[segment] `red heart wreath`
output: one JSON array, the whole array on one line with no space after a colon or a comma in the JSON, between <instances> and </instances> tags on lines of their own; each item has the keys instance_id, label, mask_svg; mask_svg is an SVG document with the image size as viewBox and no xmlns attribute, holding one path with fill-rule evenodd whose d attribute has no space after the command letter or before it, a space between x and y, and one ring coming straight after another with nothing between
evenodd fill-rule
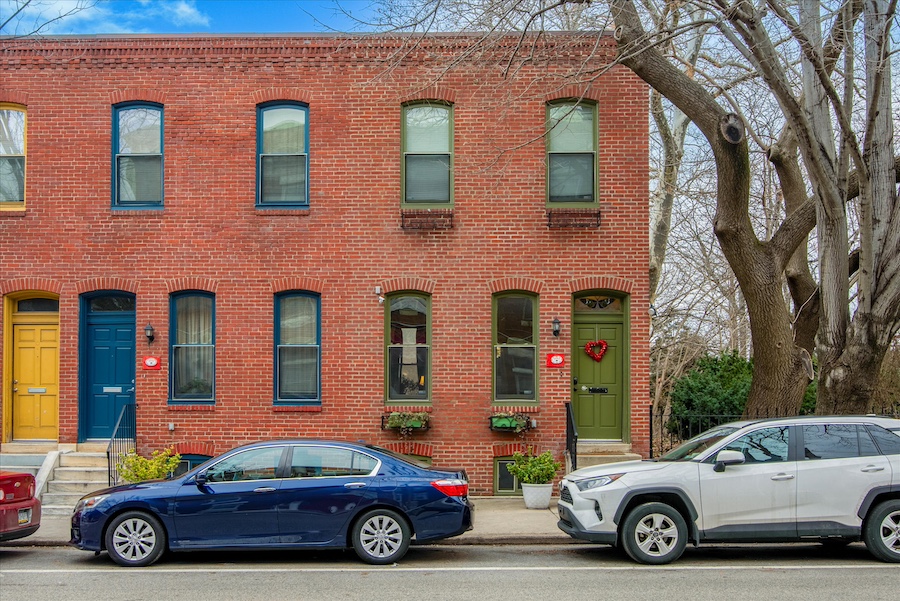
<instances>
[{"instance_id":1,"label":"red heart wreath","mask_svg":"<svg viewBox=\"0 0 900 601\"><path fill-rule=\"evenodd\" d=\"M594 361L599 362L607 350L608 346L607 342L603 340L597 340L599 341L588 342L585 346L585 351L587 355L591 357ZM599 347L599 352L593 350L595 347Z\"/></svg>"}]
</instances>

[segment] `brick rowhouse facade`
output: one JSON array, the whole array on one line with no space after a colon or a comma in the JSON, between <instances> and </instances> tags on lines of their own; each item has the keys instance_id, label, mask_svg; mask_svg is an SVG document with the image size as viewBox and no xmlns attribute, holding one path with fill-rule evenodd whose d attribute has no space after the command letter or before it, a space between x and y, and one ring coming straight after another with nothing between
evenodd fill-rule
<instances>
[{"instance_id":1,"label":"brick rowhouse facade","mask_svg":"<svg viewBox=\"0 0 900 601\"><path fill-rule=\"evenodd\" d=\"M182 454L211 455L252 440L298 436L363 440L469 470L472 494L492 494L496 459L529 446L563 457L566 441L566 403L573 402L583 346L574 339L575 304L580 297L618 299L624 336L608 366L620 370L621 443L646 457L649 448L648 185L647 89L631 71L616 65L585 84L562 78L583 62L593 68L613 60L614 40L553 35L539 43L556 49L554 60L527 62L507 72L500 52L446 68L467 42L452 36L430 38L398 61L402 43L390 37L348 38L297 34L290 36L66 37L0 41L0 108L23 111L27 122L25 201L0 203L0 292L3 296L3 443L18 440L15 425L34 416L19 415L16 362L24 362L13 330L30 297L58 300L58 397L41 411L57 410L56 437L61 446L85 441L88 373L84 301L104 290L134 298L134 361L138 448L143 454L172 444ZM414 101L434 101L453 108L453 198L447 209L422 214L401 203L402 106ZM579 98L596 109L597 199L594 208L565 212L548 202L545 134L548 102ZM308 208L262 208L257 205L257 109L277 100L308 108ZM144 102L162 108L164 195L162 208L121 210L111 202L115 107ZM318 299L320 314L319 399L294 405L273 403L275 298L287 290L309 293ZM215 389L213 402L172 402L172 297L183 291L199 291L214 299ZM430 381L423 401L391 403L386 392L386 305L382 301L409 291L430 301ZM498 293L524 292L535 298L537 391L534 400L502 401L493 398L493 307ZM382 416L399 409L429 412L431 428L405 437L382 427ZM523 435L488 429L491 412L511 409L526 413L537 425ZM161 369L144 369L143 357L159 356ZM563 355L562 367L550 366L549 354ZM143 335L146 323L156 330L152 343ZM552 334L553 319L561 321L560 336Z\"/></svg>"}]
</instances>

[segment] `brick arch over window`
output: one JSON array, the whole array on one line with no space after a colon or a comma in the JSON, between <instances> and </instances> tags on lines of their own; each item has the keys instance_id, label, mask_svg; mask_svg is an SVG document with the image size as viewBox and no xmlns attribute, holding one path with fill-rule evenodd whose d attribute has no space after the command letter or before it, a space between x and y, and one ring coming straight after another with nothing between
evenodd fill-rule
<instances>
[{"instance_id":1,"label":"brick arch over window","mask_svg":"<svg viewBox=\"0 0 900 601\"><path fill-rule=\"evenodd\" d=\"M385 281L381 285L383 294L389 294L395 292L408 290L421 292L432 294L436 285L435 281L425 279L416 277L405 277L401 278L397 278Z\"/></svg>"},{"instance_id":2,"label":"brick arch over window","mask_svg":"<svg viewBox=\"0 0 900 601\"><path fill-rule=\"evenodd\" d=\"M99 278L94 278L80 281L76 283L76 290L78 294L82 294L100 290L117 290L136 294L138 290L138 283L132 280L114 277L103 277Z\"/></svg>"},{"instance_id":3,"label":"brick arch over window","mask_svg":"<svg viewBox=\"0 0 900 601\"><path fill-rule=\"evenodd\" d=\"M47 278L17 278L0 282L0 294L5 295L20 291L41 291L61 295L63 288L63 283Z\"/></svg>"},{"instance_id":4,"label":"brick arch over window","mask_svg":"<svg viewBox=\"0 0 900 601\"><path fill-rule=\"evenodd\" d=\"M503 292L517 290L529 292L535 294L541 294L544 283L535 279L524 277L507 277L491 281L488 285L492 294Z\"/></svg>"},{"instance_id":5,"label":"brick arch over window","mask_svg":"<svg viewBox=\"0 0 900 601\"><path fill-rule=\"evenodd\" d=\"M529 454L538 455L545 451L550 449L543 448L539 445L533 444L528 444L520 442L512 442L508 443L497 443L493 445L493 457L507 457L512 456L515 452L519 452L523 454Z\"/></svg>"},{"instance_id":6,"label":"brick arch over window","mask_svg":"<svg viewBox=\"0 0 900 601\"><path fill-rule=\"evenodd\" d=\"M209 278L195 277L187 277L171 280L166 282L167 292L171 293L189 290L195 290L212 293L216 293L218 284L217 281Z\"/></svg>"},{"instance_id":7,"label":"brick arch over window","mask_svg":"<svg viewBox=\"0 0 900 601\"><path fill-rule=\"evenodd\" d=\"M396 453L407 455L414 455L424 457L432 457L434 450L432 444L409 441L401 441L379 445L385 448Z\"/></svg>"},{"instance_id":8,"label":"brick arch over window","mask_svg":"<svg viewBox=\"0 0 900 601\"><path fill-rule=\"evenodd\" d=\"M555 91L550 95L545 96L544 101L548 103L558 101L573 99L590 100L598 103L601 99L600 91L593 88L584 89L583 87L576 84L571 84L561 89Z\"/></svg>"},{"instance_id":9,"label":"brick arch over window","mask_svg":"<svg viewBox=\"0 0 900 601\"><path fill-rule=\"evenodd\" d=\"M416 102L425 102L430 100L443 102L451 104L455 104L457 95L455 91L445 86L439 85L434 85L402 98L401 103L406 104Z\"/></svg>"},{"instance_id":10,"label":"brick arch over window","mask_svg":"<svg viewBox=\"0 0 900 601\"><path fill-rule=\"evenodd\" d=\"M23 92L8 90L0 88L0 103L8 103L21 105L23 108L28 106L28 94Z\"/></svg>"},{"instance_id":11,"label":"brick arch over window","mask_svg":"<svg viewBox=\"0 0 900 601\"><path fill-rule=\"evenodd\" d=\"M252 93L251 98L255 105L276 101L288 101L301 102L308 105L311 101L312 95L309 91L300 88L282 87L274 87L258 90Z\"/></svg>"},{"instance_id":12,"label":"brick arch over window","mask_svg":"<svg viewBox=\"0 0 900 601\"><path fill-rule=\"evenodd\" d=\"M593 276L568 281L571 293L576 293L584 291L600 289L611 290L631 294L633 290L634 285L633 281L614 276Z\"/></svg>"},{"instance_id":13,"label":"brick arch over window","mask_svg":"<svg viewBox=\"0 0 900 601\"><path fill-rule=\"evenodd\" d=\"M324 282L315 278L307 277L286 277L271 282L272 292L277 293L302 290L322 294L325 288Z\"/></svg>"},{"instance_id":14,"label":"brick arch over window","mask_svg":"<svg viewBox=\"0 0 900 601\"><path fill-rule=\"evenodd\" d=\"M210 443L192 442L180 442L173 445L175 452L181 455L195 455L212 457L218 454L214 445Z\"/></svg>"},{"instance_id":15,"label":"brick arch over window","mask_svg":"<svg viewBox=\"0 0 900 601\"><path fill-rule=\"evenodd\" d=\"M114 105L126 102L151 102L163 105L166 103L166 95L164 91L157 89L127 88L126 89L114 90L110 95L110 103Z\"/></svg>"}]
</instances>

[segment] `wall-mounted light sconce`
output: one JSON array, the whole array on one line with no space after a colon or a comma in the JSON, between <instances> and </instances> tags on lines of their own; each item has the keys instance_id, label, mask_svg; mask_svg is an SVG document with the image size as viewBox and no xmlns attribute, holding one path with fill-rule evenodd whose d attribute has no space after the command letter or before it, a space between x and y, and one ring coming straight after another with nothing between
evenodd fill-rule
<instances>
[{"instance_id":1,"label":"wall-mounted light sconce","mask_svg":"<svg viewBox=\"0 0 900 601\"><path fill-rule=\"evenodd\" d=\"M155 330L149 322L144 329L144 333L148 341L148 344L153 342L155 338Z\"/></svg>"},{"instance_id":2,"label":"wall-mounted light sconce","mask_svg":"<svg viewBox=\"0 0 900 601\"><path fill-rule=\"evenodd\" d=\"M652 317L657 317L658 314L656 309L654 305L650 304L648 309L648 313L652 319Z\"/></svg>"},{"instance_id":3,"label":"wall-mounted light sconce","mask_svg":"<svg viewBox=\"0 0 900 601\"><path fill-rule=\"evenodd\" d=\"M554 337L558 337L560 335L561 327L561 323L559 319L558 318L554 318L552 322L552 333Z\"/></svg>"}]
</instances>

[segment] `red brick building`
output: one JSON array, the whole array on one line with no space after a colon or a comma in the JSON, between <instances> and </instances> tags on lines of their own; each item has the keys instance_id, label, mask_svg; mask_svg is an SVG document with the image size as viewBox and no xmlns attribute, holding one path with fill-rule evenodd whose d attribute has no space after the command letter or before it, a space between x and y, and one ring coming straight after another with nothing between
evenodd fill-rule
<instances>
[{"instance_id":1,"label":"red brick building","mask_svg":"<svg viewBox=\"0 0 900 601\"><path fill-rule=\"evenodd\" d=\"M564 456L568 402L574 410L580 439L617 452L648 453L649 358L648 277L648 120L646 87L624 67L602 68L615 56L612 38L581 40L561 34L536 41L535 60L508 67L499 47L448 68L467 40L451 36L430 38L411 51L394 37L293 36L71 37L0 41L0 294L2 298L2 442L50 440L65 446L109 438L123 406L136 403L137 445L145 453L169 445L195 459L255 439L299 436L363 440L468 469L474 494L515 492L499 462L526 445ZM391 412L428 413L428 428L403 435L382 425ZM496 412L524 413L532 427L521 434L489 428ZM584 66L580 82L565 76Z\"/></svg>"}]
</instances>

